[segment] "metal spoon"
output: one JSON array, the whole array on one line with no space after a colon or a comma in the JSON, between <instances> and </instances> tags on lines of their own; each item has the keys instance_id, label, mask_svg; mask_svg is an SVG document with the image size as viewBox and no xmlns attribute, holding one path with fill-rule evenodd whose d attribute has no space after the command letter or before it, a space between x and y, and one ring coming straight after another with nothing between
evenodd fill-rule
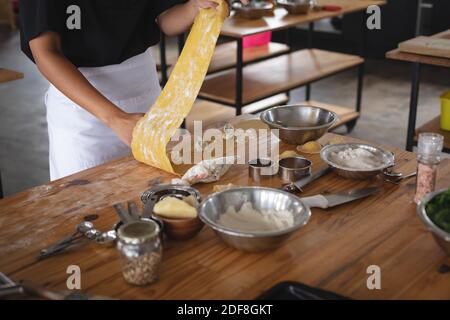
<instances>
[{"instance_id":1,"label":"metal spoon","mask_svg":"<svg viewBox=\"0 0 450 320\"><path fill-rule=\"evenodd\" d=\"M77 225L76 230L71 236L64 238L48 248L41 250L40 254L37 259L41 260L47 258L56 254L64 250L73 244L78 240L84 237L86 233L87 233L94 229L94 225L90 222L85 221Z\"/></svg>"},{"instance_id":2,"label":"metal spoon","mask_svg":"<svg viewBox=\"0 0 450 320\"><path fill-rule=\"evenodd\" d=\"M401 173L390 173L386 174L384 171L383 173L385 177L384 180L391 183L398 184L402 181L409 178L413 177L417 175L417 172L413 172L409 174L405 175L404 175Z\"/></svg>"},{"instance_id":3,"label":"metal spoon","mask_svg":"<svg viewBox=\"0 0 450 320\"><path fill-rule=\"evenodd\" d=\"M112 245L115 241L117 238L117 234L115 230L110 230L110 231L102 233L95 239L96 243L103 245Z\"/></svg>"}]
</instances>

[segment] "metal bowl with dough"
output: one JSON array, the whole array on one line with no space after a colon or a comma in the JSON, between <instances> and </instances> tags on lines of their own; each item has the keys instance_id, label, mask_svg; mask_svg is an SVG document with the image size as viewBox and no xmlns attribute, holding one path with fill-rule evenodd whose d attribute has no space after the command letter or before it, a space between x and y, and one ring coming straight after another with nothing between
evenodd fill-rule
<instances>
[{"instance_id":1,"label":"metal bowl with dough","mask_svg":"<svg viewBox=\"0 0 450 320\"><path fill-rule=\"evenodd\" d=\"M289 14L307 14L309 11L311 7L310 0L277 0L277 5L287 10Z\"/></svg>"},{"instance_id":2,"label":"metal bowl with dough","mask_svg":"<svg viewBox=\"0 0 450 320\"><path fill-rule=\"evenodd\" d=\"M232 6L238 16L247 19L259 19L271 13L274 8L273 4L269 2L250 2L249 4L245 5L236 1Z\"/></svg>"}]
</instances>

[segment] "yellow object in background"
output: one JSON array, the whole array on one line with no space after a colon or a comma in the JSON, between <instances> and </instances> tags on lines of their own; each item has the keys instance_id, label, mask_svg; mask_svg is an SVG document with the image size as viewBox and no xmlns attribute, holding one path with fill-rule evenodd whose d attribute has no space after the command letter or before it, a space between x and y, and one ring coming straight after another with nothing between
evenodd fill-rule
<instances>
[{"instance_id":1,"label":"yellow object in background","mask_svg":"<svg viewBox=\"0 0 450 320\"><path fill-rule=\"evenodd\" d=\"M161 169L170 173L174 173L171 163L166 153L166 146L192 108L207 72L222 25L229 12L227 1L221 0L215 0L220 6L216 9L201 9L195 20L182 52L165 87L155 103L143 119L139 121L133 131L132 151L136 160Z\"/></svg>"},{"instance_id":2,"label":"yellow object in background","mask_svg":"<svg viewBox=\"0 0 450 320\"><path fill-rule=\"evenodd\" d=\"M441 108L440 125L442 130L450 131L450 91L448 91L441 96Z\"/></svg>"}]
</instances>

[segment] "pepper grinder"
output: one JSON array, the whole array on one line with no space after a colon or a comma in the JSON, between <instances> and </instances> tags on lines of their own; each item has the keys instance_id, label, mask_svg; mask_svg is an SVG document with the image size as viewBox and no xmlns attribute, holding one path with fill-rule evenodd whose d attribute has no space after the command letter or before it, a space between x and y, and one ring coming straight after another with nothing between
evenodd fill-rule
<instances>
[{"instance_id":1,"label":"pepper grinder","mask_svg":"<svg viewBox=\"0 0 450 320\"><path fill-rule=\"evenodd\" d=\"M441 153L443 146L444 137L442 135L434 133L423 133L419 134L418 145L418 153L417 158L418 162L416 184L416 191L414 199L415 204L419 204L425 195L435 190L437 174L437 168L441 160Z\"/></svg>"}]
</instances>

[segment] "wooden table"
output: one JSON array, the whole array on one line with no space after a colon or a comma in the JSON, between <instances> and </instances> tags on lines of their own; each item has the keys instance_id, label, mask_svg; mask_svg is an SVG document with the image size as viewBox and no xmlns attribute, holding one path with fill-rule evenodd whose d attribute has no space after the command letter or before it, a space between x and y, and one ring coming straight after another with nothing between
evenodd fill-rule
<instances>
[{"instance_id":1,"label":"wooden table","mask_svg":"<svg viewBox=\"0 0 450 320\"><path fill-rule=\"evenodd\" d=\"M417 140L416 129L417 110L419 95L421 69L423 65L428 65L446 68L450 68L450 59L410 53L401 52L398 48L387 53L386 57L390 59L408 62L412 62L412 72L410 106L408 125L406 147L407 150L412 151L414 145ZM449 134L440 130L439 122L437 119L433 119L417 130L417 132L423 132L428 131L439 132L445 136L445 141L444 152L450 152L450 141ZM435 35L433 37L446 39L450 39L450 29Z\"/></svg>"},{"instance_id":2,"label":"wooden table","mask_svg":"<svg viewBox=\"0 0 450 320\"><path fill-rule=\"evenodd\" d=\"M16 23L15 14L13 9L13 5L11 0L0 0L0 24L8 24L12 31L16 31Z\"/></svg>"},{"instance_id":3,"label":"wooden table","mask_svg":"<svg viewBox=\"0 0 450 320\"><path fill-rule=\"evenodd\" d=\"M369 5L377 5L381 6L386 4L386 0L318 0L318 5L333 5L343 8L339 11L317 11L311 10L308 14L294 15L289 14L285 9L281 8L275 9L274 16L263 17L263 19L246 19L233 16L225 21L224 25L221 32L222 35L234 38L240 38L251 35L269 31L276 31L288 29L299 25L317 21L322 19L329 18L366 10Z\"/></svg>"},{"instance_id":4,"label":"wooden table","mask_svg":"<svg viewBox=\"0 0 450 320\"><path fill-rule=\"evenodd\" d=\"M75 225L87 215L98 214L99 218L95 223L99 229L107 230L118 220L111 207L115 203L138 199L140 194L157 181L169 182L172 176L137 162L130 156L0 200L0 270L16 280L24 279L56 289L65 289L67 277L66 270L69 265L79 265L82 271L81 288L88 293L125 299L252 299L279 282L291 279L357 299L450 299L450 273L439 273L438 269L449 260L416 216L413 202L414 180L407 181L398 186L375 179L371 181L344 180L332 173L305 188L304 196L327 192L335 192L374 185L382 186L382 191L374 196L329 210L313 209L313 216L306 226L295 233L285 245L272 252L256 254L243 253L226 246L209 228L204 228L198 236L188 241L167 243L163 257L161 280L152 286L141 288L127 285L122 278L118 254L115 249L88 244L76 250L39 262L34 259L41 248L72 232ZM220 182L251 186L245 166L234 166ZM387 147L396 154L399 172L410 172L416 168L415 154ZM381 290L367 290L367 268L370 264L381 267ZM450 183L450 160L444 160L439 169L439 187L448 187ZM354 141L350 138L329 134L322 139L324 143L331 140ZM197 186L203 195L210 194L213 184ZM314 170L324 165L317 155L308 157L315 163ZM275 178L262 183L267 186L278 186L279 180ZM283 144L282 150L293 148Z\"/></svg>"},{"instance_id":5,"label":"wooden table","mask_svg":"<svg viewBox=\"0 0 450 320\"><path fill-rule=\"evenodd\" d=\"M234 50L226 50L227 54L215 54L210 68L210 72L221 71L220 73L210 74L205 80L199 95L203 99L229 106L235 107L237 115L241 114L244 107L253 103L262 102L269 97L283 93L289 97L289 91L301 87L306 86L305 100L310 102L312 83L341 72L354 68L358 70L358 82L356 94L356 106L353 111L357 114L346 122L347 128L350 132L356 124L361 109L364 73L366 15L362 14L361 26L363 30L359 55L342 54L328 51L313 49L312 41L315 21L347 14L364 11L371 5L384 5L387 1L379 0L318 0L319 5L336 5L341 7L341 11L319 11L311 10L308 14L298 15L292 15L282 8L276 8L273 15L254 20L246 19L233 15L225 21L221 32L222 36L233 40ZM278 47L266 50L260 50L252 54L246 52L255 48L243 48L243 37L269 31L288 30L303 24L309 24L308 39L308 47L295 52L290 51L290 45L286 48ZM261 103L264 108L272 107L270 104ZM228 66L229 70L225 70L219 66ZM267 48L274 47L272 42ZM350 113L353 108L348 108ZM344 107L336 106L341 109Z\"/></svg>"},{"instance_id":6,"label":"wooden table","mask_svg":"<svg viewBox=\"0 0 450 320\"><path fill-rule=\"evenodd\" d=\"M0 84L9 82L14 81L20 79L24 77L23 73L18 72L0 67ZM1 171L0 174L0 199L3 198L3 189Z\"/></svg>"},{"instance_id":7,"label":"wooden table","mask_svg":"<svg viewBox=\"0 0 450 320\"><path fill-rule=\"evenodd\" d=\"M362 15L362 37L359 55L342 55L337 53L311 49L314 29L314 22L319 20L357 12L363 12L371 5L386 5L386 0L318 0L319 5L336 5L341 7L341 11L311 11L307 14L299 15L291 15L283 8L275 8L274 15L254 20L244 19L233 15L225 21L220 35L233 41L218 45L209 69L209 75L206 79L198 97L217 103L235 108L238 115L242 113L244 107L256 103L263 109L273 106L272 100L267 98L283 93L287 94L278 104L284 104L288 98L289 90L304 86L306 87L305 97L307 101L311 100L311 84L328 76L353 68L358 68L358 80L356 106L355 111L359 116L362 100L362 94L364 74L364 59L366 28L366 14ZM308 41L308 48L292 53L288 44L270 43L266 46L243 48L243 37L269 31L288 30L303 24L309 24ZM164 35L160 44L163 85L167 79L165 56L165 40ZM178 45L180 52L183 46L184 35L178 38ZM353 128L356 123L357 116L350 121L348 128Z\"/></svg>"}]
</instances>

